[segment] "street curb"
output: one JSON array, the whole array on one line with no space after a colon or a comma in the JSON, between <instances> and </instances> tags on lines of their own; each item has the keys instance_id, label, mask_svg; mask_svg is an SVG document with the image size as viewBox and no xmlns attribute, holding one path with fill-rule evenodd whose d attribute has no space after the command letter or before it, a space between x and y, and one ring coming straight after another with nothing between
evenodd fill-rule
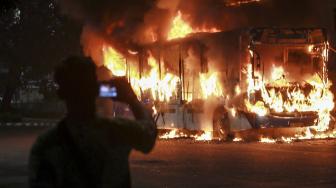
<instances>
[{"instance_id":1,"label":"street curb","mask_svg":"<svg viewBox=\"0 0 336 188\"><path fill-rule=\"evenodd\" d=\"M0 122L0 127L49 127L56 126L57 123L55 122L7 122L3 123L5 122Z\"/></svg>"}]
</instances>

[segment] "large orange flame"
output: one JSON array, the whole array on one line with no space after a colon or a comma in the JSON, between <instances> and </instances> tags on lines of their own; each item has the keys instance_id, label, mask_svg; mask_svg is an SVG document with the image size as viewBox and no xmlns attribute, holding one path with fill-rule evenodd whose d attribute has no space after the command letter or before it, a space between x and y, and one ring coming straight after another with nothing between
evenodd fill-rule
<instances>
[{"instance_id":1,"label":"large orange flame","mask_svg":"<svg viewBox=\"0 0 336 188\"><path fill-rule=\"evenodd\" d=\"M141 97L141 93L148 92L150 93L153 100L158 101L169 101L173 98L177 98L177 89L180 83L180 79L177 75L164 71L164 67L161 67L161 76L160 73L159 62L150 54L147 60L150 69L147 73L143 73L142 77L139 79L139 73L135 71L138 69L134 67L130 64L127 71L126 61L122 54L119 53L114 49L110 46L103 46L103 50L104 64L111 71L114 76L126 76L126 74L129 74L130 82L134 90L140 99ZM200 94L199 96L203 99L206 99L210 97L219 97L223 96L223 91L222 87L218 78L218 73L214 72L214 73L199 74ZM189 103L193 98L194 94L190 94L186 99Z\"/></svg>"},{"instance_id":2,"label":"large orange flame","mask_svg":"<svg viewBox=\"0 0 336 188\"><path fill-rule=\"evenodd\" d=\"M181 11L178 11L172 22L171 27L168 33L167 40L171 40L181 38L183 38L190 34L195 33L208 32L210 33L219 32L220 30L216 28L193 28L186 22L182 19L182 15Z\"/></svg>"},{"instance_id":3,"label":"large orange flame","mask_svg":"<svg viewBox=\"0 0 336 188\"><path fill-rule=\"evenodd\" d=\"M330 112L334 109L333 95L330 89L331 84L328 80L326 81L322 80L320 76L316 74L305 80L306 83L310 84L312 88L307 95L299 85L292 85L285 77L284 67L273 67L271 78L269 81L264 81L259 72L255 72L255 79L252 78L252 65L248 64L247 71L248 97L255 92L260 91L262 96L262 100L256 101L253 105L247 98L245 103L248 110L257 114L260 116L264 116L273 111L278 113L287 112L317 112L318 116L318 119L315 124L314 128L320 132L326 131L329 127L330 119L331 121ZM275 88L283 88L288 92L284 93L276 90ZM272 87L266 87L266 85L270 86ZM295 89L289 89L290 87Z\"/></svg>"},{"instance_id":4,"label":"large orange flame","mask_svg":"<svg viewBox=\"0 0 336 188\"><path fill-rule=\"evenodd\" d=\"M125 76L126 74L126 66L125 59L123 56L110 46L104 45L102 51L103 49L103 54L104 66L111 70L112 74L115 76Z\"/></svg>"},{"instance_id":5,"label":"large orange flame","mask_svg":"<svg viewBox=\"0 0 336 188\"><path fill-rule=\"evenodd\" d=\"M215 73L209 74L200 74L200 82L202 94L203 98L206 99L212 96L220 97L223 96L223 90L221 85L218 79L218 75L215 71Z\"/></svg>"},{"instance_id":6,"label":"large orange flame","mask_svg":"<svg viewBox=\"0 0 336 188\"><path fill-rule=\"evenodd\" d=\"M188 34L193 33L193 29L182 19L182 15L180 11L178 11L177 16L173 19L172 24L172 25L168 34L168 40L170 40L178 38L183 38L187 36Z\"/></svg>"}]
</instances>

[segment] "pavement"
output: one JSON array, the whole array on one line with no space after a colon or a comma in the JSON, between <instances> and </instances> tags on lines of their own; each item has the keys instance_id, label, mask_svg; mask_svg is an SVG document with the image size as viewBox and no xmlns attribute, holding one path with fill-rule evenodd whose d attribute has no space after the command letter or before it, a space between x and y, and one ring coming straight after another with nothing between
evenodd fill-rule
<instances>
[{"instance_id":1,"label":"pavement","mask_svg":"<svg viewBox=\"0 0 336 188\"><path fill-rule=\"evenodd\" d=\"M173 140L158 140L154 150L147 156L136 151L132 152L130 159L133 188L146 188L157 187L167 188L206 187L282 187L336 187L336 140L334 139L294 142L289 144L283 143L270 144L255 142L199 142L189 139L177 139ZM5 126L0 126L0 188L27 187L27 161L29 154L29 150L37 135L46 130L46 126L21 126L17 127Z\"/></svg>"}]
</instances>

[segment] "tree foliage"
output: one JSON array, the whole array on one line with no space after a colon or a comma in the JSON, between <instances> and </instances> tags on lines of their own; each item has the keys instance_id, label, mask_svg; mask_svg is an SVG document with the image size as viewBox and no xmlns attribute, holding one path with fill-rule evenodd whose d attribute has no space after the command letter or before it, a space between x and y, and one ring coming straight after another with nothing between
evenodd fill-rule
<instances>
[{"instance_id":1,"label":"tree foliage","mask_svg":"<svg viewBox=\"0 0 336 188\"><path fill-rule=\"evenodd\" d=\"M61 15L58 7L57 0L48 0L20 1L1 0L0 5L0 61L6 62L9 68L9 72L5 81L2 104L2 109L7 109L15 89L19 87L22 79L41 79L45 75L51 72L56 64L70 54L76 54L80 53L80 38L81 26ZM25 71L28 67L31 71ZM23 72L26 72L23 78Z\"/></svg>"}]
</instances>

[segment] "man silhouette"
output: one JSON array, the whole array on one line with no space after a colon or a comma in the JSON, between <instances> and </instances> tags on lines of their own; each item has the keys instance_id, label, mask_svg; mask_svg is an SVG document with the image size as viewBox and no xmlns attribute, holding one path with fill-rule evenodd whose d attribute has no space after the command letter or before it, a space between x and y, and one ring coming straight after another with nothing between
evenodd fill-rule
<instances>
[{"instance_id":1,"label":"man silhouette","mask_svg":"<svg viewBox=\"0 0 336 188\"><path fill-rule=\"evenodd\" d=\"M46 187L131 187L128 158L130 152L133 148L144 153L150 152L155 143L157 132L155 124L152 119L151 115L138 100L131 87L125 79L121 78L114 81L118 94L116 101L127 103L135 116L136 121L126 119L118 118L111 120L96 117L95 101L98 94L99 87L96 76L96 67L90 58L70 57L61 64L55 71L55 81L59 85L58 96L65 101L67 109L67 115L58 125L39 136L32 148L29 160L29 184L31 188Z\"/></svg>"}]
</instances>

